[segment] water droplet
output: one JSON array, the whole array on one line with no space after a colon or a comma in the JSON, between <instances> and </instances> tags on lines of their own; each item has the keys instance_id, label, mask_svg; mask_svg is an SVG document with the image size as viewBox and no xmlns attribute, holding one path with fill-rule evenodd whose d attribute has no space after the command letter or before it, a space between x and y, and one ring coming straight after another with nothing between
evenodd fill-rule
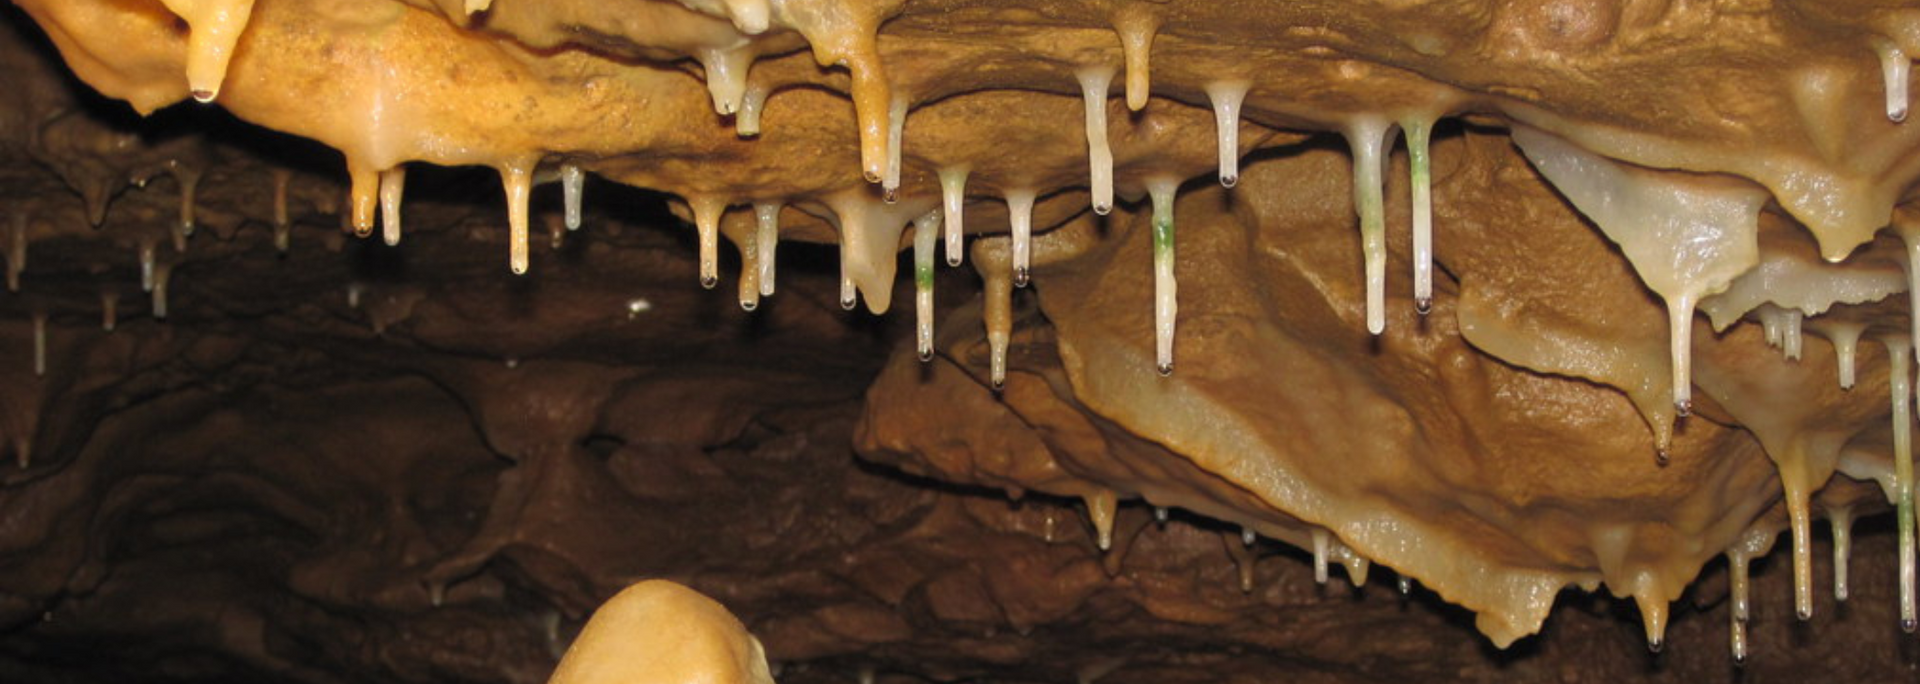
<instances>
[{"instance_id":1,"label":"water droplet","mask_svg":"<svg viewBox=\"0 0 1920 684\"><path fill-rule=\"evenodd\" d=\"M862 174L867 183L878 183L882 181L881 174L869 169Z\"/></svg>"},{"instance_id":2,"label":"water droplet","mask_svg":"<svg viewBox=\"0 0 1920 684\"><path fill-rule=\"evenodd\" d=\"M1429 297L1417 298L1414 301L1416 312L1420 315L1424 316L1430 313L1432 308L1432 299Z\"/></svg>"},{"instance_id":3,"label":"water droplet","mask_svg":"<svg viewBox=\"0 0 1920 684\"><path fill-rule=\"evenodd\" d=\"M1800 607L1796 609L1797 618L1801 621L1807 621L1811 619L1813 615L1813 612L1810 606L1805 607Z\"/></svg>"},{"instance_id":4,"label":"water droplet","mask_svg":"<svg viewBox=\"0 0 1920 684\"><path fill-rule=\"evenodd\" d=\"M197 101L201 103L211 103L215 98L215 92L204 89L196 89L191 92L192 97Z\"/></svg>"},{"instance_id":5,"label":"water droplet","mask_svg":"<svg viewBox=\"0 0 1920 684\"><path fill-rule=\"evenodd\" d=\"M1173 372L1173 364L1170 362L1157 364L1157 369L1160 375L1164 377L1170 376Z\"/></svg>"},{"instance_id":6,"label":"water droplet","mask_svg":"<svg viewBox=\"0 0 1920 684\"><path fill-rule=\"evenodd\" d=\"M700 284L705 289L714 289L718 283L718 279L716 276L704 275L700 279Z\"/></svg>"},{"instance_id":7,"label":"water droplet","mask_svg":"<svg viewBox=\"0 0 1920 684\"><path fill-rule=\"evenodd\" d=\"M1900 622L1900 626L1903 632L1911 634L1915 632L1916 628L1920 628L1920 621L1916 621L1915 619L1902 619Z\"/></svg>"},{"instance_id":8,"label":"water droplet","mask_svg":"<svg viewBox=\"0 0 1920 684\"><path fill-rule=\"evenodd\" d=\"M1656 450L1656 462L1658 466L1663 467L1667 466L1670 461L1670 451L1664 447Z\"/></svg>"},{"instance_id":9,"label":"water droplet","mask_svg":"<svg viewBox=\"0 0 1920 684\"><path fill-rule=\"evenodd\" d=\"M742 309L749 312L756 310L757 306L757 301L747 300L743 300L739 303Z\"/></svg>"},{"instance_id":10,"label":"water droplet","mask_svg":"<svg viewBox=\"0 0 1920 684\"><path fill-rule=\"evenodd\" d=\"M840 301L841 307L846 310L853 310L857 304L857 297L844 294Z\"/></svg>"},{"instance_id":11,"label":"water droplet","mask_svg":"<svg viewBox=\"0 0 1920 684\"><path fill-rule=\"evenodd\" d=\"M1013 285L1018 288L1025 288L1030 282L1031 276L1029 268L1022 267L1014 269L1013 280Z\"/></svg>"},{"instance_id":12,"label":"water droplet","mask_svg":"<svg viewBox=\"0 0 1920 684\"><path fill-rule=\"evenodd\" d=\"M1656 638L1654 639L1649 639L1647 643L1648 648L1651 653L1658 654L1663 650L1664 642L1660 639Z\"/></svg>"},{"instance_id":13,"label":"water droplet","mask_svg":"<svg viewBox=\"0 0 1920 684\"><path fill-rule=\"evenodd\" d=\"M895 204L898 200L898 192L897 188L886 188L883 192L883 201L888 204Z\"/></svg>"},{"instance_id":14,"label":"water droplet","mask_svg":"<svg viewBox=\"0 0 1920 684\"><path fill-rule=\"evenodd\" d=\"M1110 214L1112 207L1110 204L1096 204L1092 207L1095 214L1104 216Z\"/></svg>"},{"instance_id":15,"label":"water droplet","mask_svg":"<svg viewBox=\"0 0 1920 684\"><path fill-rule=\"evenodd\" d=\"M930 362L934 356L934 351L930 348L923 348L918 350L918 357L921 362Z\"/></svg>"},{"instance_id":16,"label":"water droplet","mask_svg":"<svg viewBox=\"0 0 1920 684\"><path fill-rule=\"evenodd\" d=\"M1223 187L1228 188L1233 188L1237 183L1238 179L1237 175L1220 175L1220 181Z\"/></svg>"},{"instance_id":17,"label":"water droplet","mask_svg":"<svg viewBox=\"0 0 1920 684\"><path fill-rule=\"evenodd\" d=\"M1678 418L1685 418L1691 415L1692 403L1690 399L1676 402L1675 407Z\"/></svg>"}]
</instances>

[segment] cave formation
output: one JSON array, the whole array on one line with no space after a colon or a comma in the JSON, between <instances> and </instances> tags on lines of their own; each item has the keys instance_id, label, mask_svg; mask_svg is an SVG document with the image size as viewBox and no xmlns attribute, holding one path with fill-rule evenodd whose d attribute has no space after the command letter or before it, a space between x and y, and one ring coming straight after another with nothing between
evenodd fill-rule
<instances>
[{"instance_id":1,"label":"cave formation","mask_svg":"<svg viewBox=\"0 0 1920 684\"><path fill-rule=\"evenodd\" d=\"M0 682L545 682L600 604L644 579L672 579L716 600L756 637L778 682L1914 681L1916 668L1911 449L1920 123L1906 121L1910 55L1920 55L1920 7L1891 0L15 0L0 38L0 253L0 439Z\"/></svg>"}]
</instances>

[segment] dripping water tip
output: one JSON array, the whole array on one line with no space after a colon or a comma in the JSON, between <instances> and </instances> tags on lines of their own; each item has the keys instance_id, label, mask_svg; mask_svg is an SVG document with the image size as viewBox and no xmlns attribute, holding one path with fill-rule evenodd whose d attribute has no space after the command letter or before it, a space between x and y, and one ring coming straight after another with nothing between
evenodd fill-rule
<instances>
[{"instance_id":1,"label":"dripping water tip","mask_svg":"<svg viewBox=\"0 0 1920 684\"><path fill-rule=\"evenodd\" d=\"M216 96L216 92L206 89L193 89L191 93L192 98L198 102L205 104L213 102Z\"/></svg>"},{"instance_id":2,"label":"dripping water tip","mask_svg":"<svg viewBox=\"0 0 1920 684\"><path fill-rule=\"evenodd\" d=\"M1100 204L1098 203L1091 206L1095 214L1103 216L1110 214L1112 210L1112 204Z\"/></svg>"},{"instance_id":3,"label":"dripping water tip","mask_svg":"<svg viewBox=\"0 0 1920 684\"><path fill-rule=\"evenodd\" d=\"M1907 119L1908 110L1904 108L1894 110L1890 110L1888 114L1889 120L1894 123L1902 123Z\"/></svg>"},{"instance_id":4,"label":"dripping water tip","mask_svg":"<svg viewBox=\"0 0 1920 684\"><path fill-rule=\"evenodd\" d=\"M880 183L882 180L882 175L873 170L869 169L863 172L864 179L869 183Z\"/></svg>"},{"instance_id":5,"label":"dripping water tip","mask_svg":"<svg viewBox=\"0 0 1920 684\"><path fill-rule=\"evenodd\" d=\"M1664 647L1664 641L1659 638L1648 639L1647 646L1650 652L1654 654L1658 654L1661 653Z\"/></svg>"},{"instance_id":6,"label":"dripping water tip","mask_svg":"<svg viewBox=\"0 0 1920 684\"><path fill-rule=\"evenodd\" d=\"M963 256L957 253L952 254L947 257L947 264L951 267L960 267L963 263Z\"/></svg>"},{"instance_id":7,"label":"dripping water tip","mask_svg":"<svg viewBox=\"0 0 1920 684\"><path fill-rule=\"evenodd\" d=\"M851 311L857 306L857 298L853 297L845 297L840 300L840 304L843 309Z\"/></svg>"},{"instance_id":8,"label":"dripping water tip","mask_svg":"<svg viewBox=\"0 0 1920 684\"><path fill-rule=\"evenodd\" d=\"M1801 621L1809 621L1814 616L1811 607L1801 607L1796 609L1796 617Z\"/></svg>"},{"instance_id":9,"label":"dripping water tip","mask_svg":"<svg viewBox=\"0 0 1920 684\"><path fill-rule=\"evenodd\" d=\"M700 285L705 289L714 289L718 283L718 279L716 276L706 275L700 276Z\"/></svg>"},{"instance_id":10,"label":"dripping water tip","mask_svg":"<svg viewBox=\"0 0 1920 684\"><path fill-rule=\"evenodd\" d=\"M1744 667L1747 661L1747 655L1744 653L1735 653L1732 658L1733 664L1737 667Z\"/></svg>"},{"instance_id":11,"label":"dripping water tip","mask_svg":"<svg viewBox=\"0 0 1920 684\"><path fill-rule=\"evenodd\" d=\"M894 204L898 202L898 187L890 187L883 190L883 201L887 204Z\"/></svg>"},{"instance_id":12,"label":"dripping water tip","mask_svg":"<svg viewBox=\"0 0 1920 684\"><path fill-rule=\"evenodd\" d=\"M741 300L740 305L743 310L749 312L755 311L758 305L758 301L748 300Z\"/></svg>"},{"instance_id":13,"label":"dripping water tip","mask_svg":"<svg viewBox=\"0 0 1920 684\"><path fill-rule=\"evenodd\" d=\"M1910 618L1900 620L1900 627L1903 632L1911 634L1915 632L1916 628L1920 628L1920 621Z\"/></svg>"},{"instance_id":14,"label":"dripping water tip","mask_svg":"<svg viewBox=\"0 0 1920 684\"><path fill-rule=\"evenodd\" d=\"M1030 268L1025 267L1015 268L1013 276L1013 286L1023 288L1029 285L1031 278Z\"/></svg>"},{"instance_id":15,"label":"dripping water tip","mask_svg":"<svg viewBox=\"0 0 1920 684\"><path fill-rule=\"evenodd\" d=\"M990 381L992 389L996 392L1002 391L1005 387L1005 382L1004 378L995 378Z\"/></svg>"},{"instance_id":16,"label":"dripping water tip","mask_svg":"<svg viewBox=\"0 0 1920 684\"><path fill-rule=\"evenodd\" d=\"M931 362L934 356L934 353L931 347L924 347L918 350L918 358L923 363Z\"/></svg>"},{"instance_id":17,"label":"dripping water tip","mask_svg":"<svg viewBox=\"0 0 1920 684\"><path fill-rule=\"evenodd\" d=\"M1174 368L1172 362L1157 363L1157 372L1163 377L1167 377L1172 375Z\"/></svg>"},{"instance_id":18,"label":"dripping water tip","mask_svg":"<svg viewBox=\"0 0 1920 684\"><path fill-rule=\"evenodd\" d=\"M1232 188L1236 186L1238 181L1237 175L1232 175L1222 174L1219 179L1222 186L1226 188Z\"/></svg>"},{"instance_id":19,"label":"dripping water tip","mask_svg":"<svg viewBox=\"0 0 1920 684\"><path fill-rule=\"evenodd\" d=\"M1692 404L1691 400L1683 400L1675 402L1675 407L1677 417L1681 418L1685 418L1691 415L1692 408Z\"/></svg>"},{"instance_id":20,"label":"dripping water tip","mask_svg":"<svg viewBox=\"0 0 1920 684\"><path fill-rule=\"evenodd\" d=\"M1416 312L1420 315L1424 316L1429 314L1432 309L1432 297L1417 297L1414 301Z\"/></svg>"}]
</instances>

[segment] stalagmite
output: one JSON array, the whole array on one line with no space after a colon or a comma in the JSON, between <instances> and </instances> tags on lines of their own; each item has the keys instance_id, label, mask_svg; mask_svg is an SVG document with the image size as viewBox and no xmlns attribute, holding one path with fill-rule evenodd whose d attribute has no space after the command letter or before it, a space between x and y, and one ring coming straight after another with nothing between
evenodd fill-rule
<instances>
[{"instance_id":1,"label":"stalagmite","mask_svg":"<svg viewBox=\"0 0 1920 684\"><path fill-rule=\"evenodd\" d=\"M1669 317L1673 407L1677 416L1691 413L1691 336L1695 307L1703 297L1725 291L1734 279L1759 264L1758 216L1768 194L1742 181L1659 172L1626 166L1535 129L1518 125L1510 135L1538 171L1613 242L1619 245L1640 279L1666 302Z\"/></svg>"},{"instance_id":2,"label":"stalagmite","mask_svg":"<svg viewBox=\"0 0 1920 684\"><path fill-rule=\"evenodd\" d=\"M1414 301L1416 312L1424 316L1432 310L1432 267L1433 263L1430 138L1433 120L1421 118L1407 118L1400 123L1405 132L1409 155L1411 204Z\"/></svg>"},{"instance_id":3,"label":"stalagmite","mask_svg":"<svg viewBox=\"0 0 1920 684\"><path fill-rule=\"evenodd\" d=\"M1904 121L1907 116L1909 105L1908 85L1911 61L1904 51L1890 41L1877 40L1874 45L1882 67L1887 119L1896 123Z\"/></svg>"},{"instance_id":4,"label":"stalagmite","mask_svg":"<svg viewBox=\"0 0 1920 684\"><path fill-rule=\"evenodd\" d=\"M1325 585L1329 580L1329 573L1328 558L1330 538L1325 528L1316 528L1311 533L1314 561L1314 579L1317 584Z\"/></svg>"},{"instance_id":5,"label":"stalagmite","mask_svg":"<svg viewBox=\"0 0 1920 684\"><path fill-rule=\"evenodd\" d=\"M1205 89L1215 113L1219 161L1218 168L1220 184L1230 189L1237 184L1239 176L1238 163L1238 131L1241 105L1250 86L1246 81L1232 80L1210 83Z\"/></svg>"},{"instance_id":6,"label":"stalagmite","mask_svg":"<svg viewBox=\"0 0 1920 684\"><path fill-rule=\"evenodd\" d=\"M151 293L151 309L154 319L165 319L168 315L168 285L173 265L169 263L158 263L155 268L153 286Z\"/></svg>"},{"instance_id":7,"label":"stalagmite","mask_svg":"<svg viewBox=\"0 0 1920 684\"><path fill-rule=\"evenodd\" d=\"M137 249L141 275L141 287L143 292L152 292L155 287L156 273L157 247L154 241L148 237L140 241Z\"/></svg>"},{"instance_id":8,"label":"stalagmite","mask_svg":"<svg viewBox=\"0 0 1920 684\"><path fill-rule=\"evenodd\" d=\"M102 318L101 323L104 332L114 332L117 326L117 308L119 297L117 292L108 290L101 293Z\"/></svg>"},{"instance_id":9,"label":"stalagmite","mask_svg":"<svg viewBox=\"0 0 1920 684\"><path fill-rule=\"evenodd\" d=\"M248 23L254 0L162 0L168 8L186 22L189 28L186 62L186 76L192 96L201 103L212 102L220 92L234 51Z\"/></svg>"},{"instance_id":10,"label":"stalagmite","mask_svg":"<svg viewBox=\"0 0 1920 684\"><path fill-rule=\"evenodd\" d=\"M564 218L566 228L571 231L580 229L582 221L582 208L585 173L577 164L567 164L562 166L561 175L563 190Z\"/></svg>"},{"instance_id":11,"label":"stalagmite","mask_svg":"<svg viewBox=\"0 0 1920 684\"><path fill-rule=\"evenodd\" d=\"M712 196L690 198L689 203L692 209L698 235L699 282L702 288L713 289L718 283L718 252L719 224L729 202L724 199ZM843 294L843 305L846 300Z\"/></svg>"},{"instance_id":12,"label":"stalagmite","mask_svg":"<svg viewBox=\"0 0 1920 684\"><path fill-rule=\"evenodd\" d=\"M756 217L756 237L759 271L758 284L761 296L769 296L775 293L776 260L778 241L779 216L782 206L778 203L759 203L754 205Z\"/></svg>"},{"instance_id":13,"label":"stalagmite","mask_svg":"<svg viewBox=\"0 0 1920 684\"><path fill-rule=\"evenodd\" d=\"M273 243L277 252L284 254L289 251L291 222L289 212L288 197L292 176L291 171L277 167L272 172L273 188L273 222L272 227Z\"/></svg>"},{"instance_id":14,"label":"stalagmite","mask_svg":"<svg viewBox=\"0 0 1920 684\"><path fill-rule=\"evenodd\" d=\"M7 265L6 282L9 292L18 292L20 288L20 278L27 264L28 252L30 216L26 211L16 210L12 216L9 244L7 252Z\"/></svg>"},{"instance_id":15,"label":"stalagmite","mask_svg":"<svg viewBox=\"0 0 1920 684\"><path fill-rule=\"evenodd\" d=\"M1129 110L1138 111L1144 108L1150 96L1150 74L1151 48L1161 20L1150 11L1138 4L1126 4L1118 11L1113 19L1114 28L1121 42L1126 69L1126 99Z\"/></svg>"},{"instance_id":16,"label":"stalagmite","mask_svg":"<svg viewBox=\"0 0 1920 684\"><path fill-rule=\"evenodd\" d=\"M509 227L510 270L517 275L526 273L529 266L529 207L534 164L533 160L516 160L502 164L498 169L502 179L506 196Z\"/></svg>"},{"instance_id":17,"label":"stalagmite","mask_svg":"<svg viewBox=\"0 0 1920 684\"><path fill-rule=\"evenodd\" d=\"M757 137L761 132L761 116L770 91L766 85L750 79L744 92L739 110L735 115L736 136L743 138Z\"/></svg>"},{"instance_id":18,"label":"stalagmite","mask_svg":"<svg viewBox=\"0 0 1920 684\"><path fill-rule=\"evenodd\" d=\"M380 188L379 192L381 212L380 218L382 225L384 242L389 246L397 246L401 240L402 228L401 209L406 177L405 166L397 166L381 173Z\"/></svg>"},{"instance_id":19,"label":"stalagmite","mask_svg":"<svg viewBox=\"0 0 1920 684\"><path fill-rule=\"evenodd\" d=\"M932 360L934 353L934 254L942 214L937 209L914 221L914 240L913 244L914 276L916 291L916 347L918 356L923 363Z\"/></svg>"},{"instance_id":20,"label":"stalagmite","mask_svg":"<svg viewBox=\"0 0 1920 684\"><path fill-rule=\"evenodd\" d=\"M1849 566L1851 542L1851 531L1853 516L1851 510L1845 507L1834 507L1827 511L1831 529L1833 560L1833 571L1834 593L1836 601L1845 602L1849 596Z\"/></svg>"},{"instance_id":21,"label":"stalagmite","mask_svg":"<svg viewBox=\"0 0 1920 684\"><path fill-rule=\"evenodd\" d=\"M1175 235L1174 204L1179 181L1163 177L1147 182L1153 206L1152 217L1153 266L1155 275L1154 300L1154 318L1156 369L1163 377L1173 372L1173 345L1178 312L1177 287L1175 276Z\"/></svg>"},{"instance_id":22,"label":"stalagmite","mask_svg":"<svg viewBox=\"0 0 1920 684\"><path fill-rule=\"evenodd\" d=\"M1103 215L1110 213L1114 199L1113 183L1114 161L1108 138L1107 103L1114 68L1108 64L1084 67L1077 74L1083 96L1090 179L1091 207L1096 214Z\"/></svg>"},{"instance_id":23,"label":"stalagmite","mask_svg":"<svg viewBox=\"0 0 1920 684\"><path fill-rule=\"evenodd\" d=\"M1090 519L1095 529L1098 547L1103 551L1112 549L1113 533L1117 504L1116 495L1109 490L1102 490L1095 494L1084 497L1085 504L1088 510Z\"/></svg>"},{"instance_id":24,"label":"stalagmite","mask_svg":"<svg viewBox=\"0 0 1920 684\"><path fill-rule=\"evenodd\" d=\"M1011 256L1012 282L1015 287L1026 287L1030 281L1032 214L1036 196L1035 191L1024 189L1007 191L1005 198L1009 214L1012 249Z\"/></svg>"},{"instance_id":25,"label":"stalagmite","mask_svg":"<svg viewBox=\"0 0 1920 684\"><path fill-rule=\"evenodd\" d=\"M43 312L35 312L32 316L33 344L34 353L33 358L33 369L36 377L44 377L46 373L47 357L47 315Z\"/></svg>"},{"instance_id":26,"label":"stalagmite","mask_svg":"<svg viewBox=\"0 0 1920 684\"><path fill-rule=\"evenodd\" d=\"M1782 346L1784 357L1796 361L1802 358L1804 338L1802 327L1804 316L1800 311L1793 309L1785 309L1782 315Z\"/></svg>"},{"instance_id":27,"label":"stalagmite","mask_svg":"<svg viewBox=\"0 0 1920 684\"><path fill-rule=\"evenodd\" d=\"M902 152L905 120L909 111L910 103L905 93L897 90L889 103L888 116L888 151L887 162L882 181L883 198L888 204L897 201L902 171Z\"/></svg>"},{"instance_id":28,"label":"stalagmite","mask_svg":"<svg viewBox=\"0 0 1920 684\"><path fill-rule=\"evenodd\" d=\"M1392 142L1393 126L1380 119L1362 118L1351 123L1346 133L1353 156L1353 189L1356 212L1359 216L1366 275L1366 319L1368 331L1376 336L1384 331L1384 301L1386 250L1384 228L1384 197L1382 169L1383 157Z\"/></svg>"},{"instance_id":29,"label":"stalagmite","mask_svg":"<svg viewBox=\"0 0 1920 684\"><path fill-rule=\"evenodd\" d=\"M1889 497L1895 508L1899 566L1898 574L1899 620L1903 631L1913 633L1920 618L1916 600L1915 516L1913 501L1912 440L1913 401L1911 345L1908 338L1896 334L1881 338L1889 357L1890 415L1893 440L1894 483Z\"/></svg>"},{"instance_id":30,"label":"stalagmite","mask_svg":"<svg viewBox=\"0 0 1920 684\"><path fill-rule=\"evenodd\" d=\"M948 265L954 267L960 266L964 260L964 221L965 187L970 170L967 166L943 167L939 172L944 212L943 222L945 229L945 252Z\"/></svg>"}]
</instances>

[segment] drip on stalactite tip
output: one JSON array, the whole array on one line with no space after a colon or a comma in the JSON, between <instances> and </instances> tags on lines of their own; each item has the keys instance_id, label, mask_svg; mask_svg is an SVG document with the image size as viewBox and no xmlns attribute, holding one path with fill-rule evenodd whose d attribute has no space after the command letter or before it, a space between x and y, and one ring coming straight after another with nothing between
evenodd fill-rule
<instances>
[{"instance_id":1,"label":"drip on stalactite tip","mask_svg":"<svg viewBox=\"0 0 1920 684\"><path fill-rule=\"evenodd\" d=\"M881 174L873 170L869 169L863 172L863 177L869 184L876 184L882 182L883 179Z\"/></svg>"},{"instance_id":2,"label":"drip on stalactite tip","mask_svg":"<svg viewBox=\"0 0 1920 684\"><path fill-rule=\"evenodd\" d=\"M742 299L740 302L740 306L744 311L751 312L756 310L758 302L752 300Z\"/></svg>"},{"instance_id":3,"label":"drip on stalactite tip","mask_svg":"<svg viewBox=\"0 0 1920 684\"><path fill-rule=\"evenodd\" d=\"M1666 467L1670 462L1670 450L1663 448L1659 449L1656 449L1656 464L1661 467Z\"/></svg>"},{"instance_id":4,"label":"drip on stalactite tip","mask_svg":"<svg viewBox=\"0 0 1920 684\"><path fill-rule=\"evenodd\" d=\"M1219 179L1222 186L1226 188L1232 188L1236 186L1238 181L1238 175L1221 175Z\"/></svg>"},{"instance_id":5,"label":"drip on stalactite tip","mask_svg":"<svg viewBox=\"0 0 1920 684\"><path fill-rule=\"evenodd\" d=\"M1735 653L1732 658L1733 664L1737 667L1744 667L1747 661L1747 657L1745 653Z\"/></svg>"},{"instance_id":6,"label":"drip on stalactite tip","mask_svg":"<svg viewBox=\"0 0 1920 684\"><path fill-rule=\"evenodd\" d=\"M1910 634L1915 633L1916 629L1920 629L1920 623L1913 619L1902 619L1900 622L1900 627L1903 632Z\"/></svg>"},{"instance_id":7,"label":"drip on stalactite tip","mask_svg":"<svg viewBox=\"0 0 1920 684\"><path fill-rule=\"evenodd\" d=\"M718 279L716 276L704 275L700 279L701 286L705 289L714 289L718 283Z\"/></svg>"},{"instance_id":8,"label":"drip on stalactite tip","mask_svg":"<svg viewBox=\"0 0 1920 684\"><path fill-rule=\"evenodd\" d=\"M1691 414L1692 408L1692 404L1691 400L1682 400L1675 403L1676 414L1678 418L1688 418Z\"/></svg>"},{"instance_id":9,"label":"drip on stalactite tip","mask_svg":"<svg viewBox=\"0 0 1920 684\"><path fill-rule=\"evenodd\" d=\"M1397 585L1398 591L1402 596L1406 596L1410 595L1411 589L1411 579L1404 575L1398 578Z\"/></svg>"},{"instance_id":10,"label":"drip on stalactite tip","mask_svg":"<svg viewBox=\"0 0 1920 684\"><path fill-rule=\"evenodd\" d=\"M1663 639L1654 638L1648 640L1647 645L1649 651L1654 654L1658 654L1662 652L1664 645Z\"/></svg>"},{"instance_id":11,"label":"drip on stalactite tip","mask_svg":"<svg viewBox=\"0 0 1920 684\"><path fill-rule=\"evenodd\" d=\"M849 296L843 296L840 300L840 304L843 309L851 311L857 307L857 297Z\"/></svg>"},{"instance_id":12,"label":"drip on stalactite tip","mask_svg":"<svg viewBox=\"0 0 1920 684\"><path fill-rule=\"evenodd\" d=\"M1153 513L1156 523L1163 525L1169 520L1169 512L1167 508L1157 506L1153 508Z\"/></svg>"},{"instance_id":13,"label":"drip on stalactite tip","mask_svg":"<svg viewBox=\"0 0 1920 684\"><path fill-rule=\"evenodd\" d=\"M1163 377L1168 377L1172 375L1174 370L1172 362L1156 363L1158 374Z\"/></svg>"},{"instance_id":14,"label":"drip on stalactite tip","mask_svg":"<svg viewBox=\"0 0 1920 684\"><path fill-rule=\"evenodd\" d=\"M1244 545L1250 547L1256 543L1258 537L1256 532L1249 527L1243 526L1241 532L1241 539Z\"/></svg>"},{"instance_id":15,"label":"drip on stalactite tip","mask_svg":"<svg viewBox=\"0 0 1920 684\"><path fill-rule=\"evenodd\" d=\"M1811 607L1798 607L1796 610L1796 615L1797 619L1803 622L1811 620L1813 616L1813 612Z\"/></svg>"},{"instance_id":16,"label":"drip on stalactite tip","mask_svg":"<svg viewBox=\"0 0 1920 684\"><path fill-rule=\"evenodd\" d=\"M1024 288L1030 284L1031 276L1030 269L1022 267L1014 269L1012 282L1015 288Z\"/></svg>"},{"instance_id":17,"label":"drip on stalactite tip","mask_svg":"<svg viewBox=\"0 0 1920 684\"><path fill-rule=\"evenodd\" d=\"M1005 382L1004 378L993 378L990 382L991 387L995 392L999 392L1005 388Z\"/></svg>"},{"instance_id":18,"label":"drip on stalactite tip","mask_svg":"<svg viewBox=\"0 0 1920 684\"><path fill-rule=\"evenodd\" d=\"M216 96L215 92L210 90L201 89L191 91L191 95L195 101L205 104L213 102Z\"/></svg>"},{"instance_id":19,"label":"drip on stalactite tip","mask_svg":"<svg viewBox=\"0 0 1920 684\"><path fill-rule=\"evenodd\" d=\"M887 204L894 204L898 202L898 188L884 188L882 200Z\"/></svg>"},{"instance_id":20,"label":"drip on stalactite tip","mask_svg":"<svg viewBox=\"0 0 1920 684\"><path fill-rule=\"evenodd\" d=\"M1414 302L1416 312L1422 316L1428 315L1432 309L1432 299L1427 297L1415 298Z\"/></svg>"},{"instance_id":21,"label":"drip on stalactite tip","mask_svg":"<svg viewBox=\"0 0 1920 684\"><path fill-rule=\"evenodd\" d=\"M1109 215L1112 210L1112 206L1109 204L1095 204L1092 208L1095 214L1103 216Z\"/></svg>"},{"instance_id":22,"label":"drip on stalactite tip","mask_svg":"<svg viewBox=\"0 0 1920 684\"><path fill-rule=\"evenodd\" d=\"M934 351L930 348L924 348L917 350L919 360L924 363L931 362L934 357Z\"/></svg>"}]
</instances>

